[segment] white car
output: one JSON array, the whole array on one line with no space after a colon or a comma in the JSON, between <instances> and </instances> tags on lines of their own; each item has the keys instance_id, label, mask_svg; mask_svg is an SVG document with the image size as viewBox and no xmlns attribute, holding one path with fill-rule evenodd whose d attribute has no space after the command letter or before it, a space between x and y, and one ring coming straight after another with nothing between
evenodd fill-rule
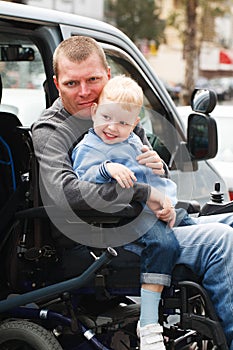
<instances>
[{"instance_id":1,"label":"white car","mask_svg":"<svg viewBox=\"0 0 233 350\"><path fill-rule=\"evenodd\" d=\"M211 112L211 116L216 120L218 132L218 152L215 158L208 160L217 170L218 172L224 180L227 186L229 192L229 196L232 201L233 199L233 137L232 133L233 127L233 105L217 105L213 111ZM186 127L187 125L187 120L189 115L192 111L190 107L186 106L178 106L178 111Z\"/></svg>"}]
</instances>

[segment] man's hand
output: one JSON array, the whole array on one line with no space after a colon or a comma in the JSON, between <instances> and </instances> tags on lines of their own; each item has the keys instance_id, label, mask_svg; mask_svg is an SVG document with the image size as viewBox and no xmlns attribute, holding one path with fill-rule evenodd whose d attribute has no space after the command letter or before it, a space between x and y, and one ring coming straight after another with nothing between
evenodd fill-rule
<instances>
[{"instance_id":1,"label":"man's hand","mask_svg":"<svg viewBox=\"0 0 233 350\"><path fill-rule=\"evenodd\" d=\"M112 178L114 178L119 184L122 188L128 188L133 187L135 181L137 181L137 179L132 171L125 166L121 164L117 163L114 163L110 162L111 163L106 163L106 167Z\"/></svg>"},{"instance_id":2,"label":"man's hand","mask_svg":"<svg viewBox=\"0 0 233 350\"><path fill-rule=\"evenodd\" d=\"M157 217L159 219L168 223L171 229L174 225L176 218L176 213L174 207L171 202L170 198L166 196L156 189L156 188L152 187L150 196L147 202L148 207L152 210Z\"/></svg>"},{"instance_id":3,"label":"man's hand","mask_svg":"<svg viewBox=\"0 0 233 350\"><path fill-rule=\"evenodd\" d=\"M159 219L168 223L169 227L171 228L174 226L176 218L176 213L174 207L171 202L169 198L167 197L165 197L165 198L162 209L156 212L158 213L156 214L158 218Z\"/></svg>"},{"instance_id":4,"label":"man's hand","mask_svg":"<svg viewBox=\"0 0 233 350\"><path fill-rule=\"evenodd\" d=\"M138 156L136 158L139 164L145 165L153 170L153 173L157 175L164 175L165 172L163 167L163 163L156 151L152 150L151 151L147 145L144 145L142 149L141 150L143 153Z\"/></svg>"}]
</instances>

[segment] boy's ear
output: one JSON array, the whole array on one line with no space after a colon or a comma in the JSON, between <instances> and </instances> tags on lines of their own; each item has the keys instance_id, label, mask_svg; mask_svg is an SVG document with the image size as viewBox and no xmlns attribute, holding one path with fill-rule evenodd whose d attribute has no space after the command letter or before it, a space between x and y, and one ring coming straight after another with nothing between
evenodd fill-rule
<instances>
[{"instance_id":1,"label":"boy's ear","mask_svg":"<svg viewBox=\"0 0 233 350\"><path fill-rule=\"evenodd\" d=\"M135 128L136 126L140 121L140 117L138 116L135 121L134 126Z\"/></svg>"},{"instance_id":2,"label":"boy's ear","mask_svg":"<svg viewBox=\"0 0 233 350\"><path fill-rule=\"evenodd\" d=\"M91 107L91 115L92 119L94 115L95 116L98 104L97 106L97 103L93 103Z\"/></svg>"}]
</instances>

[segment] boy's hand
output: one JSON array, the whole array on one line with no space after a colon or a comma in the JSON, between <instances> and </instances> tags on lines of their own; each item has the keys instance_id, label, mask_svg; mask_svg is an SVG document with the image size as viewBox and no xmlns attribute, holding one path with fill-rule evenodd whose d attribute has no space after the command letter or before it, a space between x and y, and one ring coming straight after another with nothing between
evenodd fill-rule
<instances>
[{"instance_id":1,"label":"boy's hand","mask_svg":"<svg viewBox=\"0 0 233 350\"><path fill-rule=\"evenodd\" d=\"M144 145L142 149L141 150L143 153L138 156L137 156L136 160L137 158L138 163L146 166L152 169L154 174L159 175L164 175L165 171L164 170L163 163L156 151L152 150L151 151L147 145Z\"/></svg>"},{"instance_id":2,"label":"boy's hand","mask_svg":"<svg viewBox=\"0 0 233 350\"><path fill-rule=\"evenodd\" d=\"M111 162L106 164L106 167L112 178L114 178L119 184L122 188L128 188L133 187L135 181L137 181L137 179L132 171L125 166L121 164L117 163L111 163Z\"/></svg>"}]
</instances>

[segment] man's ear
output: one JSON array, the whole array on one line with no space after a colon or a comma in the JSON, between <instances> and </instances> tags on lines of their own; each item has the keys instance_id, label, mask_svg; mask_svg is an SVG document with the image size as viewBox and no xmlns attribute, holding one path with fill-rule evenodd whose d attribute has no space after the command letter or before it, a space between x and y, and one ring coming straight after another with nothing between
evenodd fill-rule
<instances>
[{"instance_id":1,"label":"man's ear","mask_svg":"<svg viewBox=\"0 0 233 350\"><path fill-rule=\"evenodd\" d=\"M54 75L53 76L53 80L55 85L58 90L59 90L58 85L57 77Z\"/></svg>"},{"instance_id":2,"label":"man's ear","mask_svg":"<svg viewBox=\"0 0 233 350\"><path fill-rule=\"evenodd\" d=\"M108 76L108 81L111 77L111 68L112 67L108 66L107 74Z\"/></svg>"}]
</instances>

